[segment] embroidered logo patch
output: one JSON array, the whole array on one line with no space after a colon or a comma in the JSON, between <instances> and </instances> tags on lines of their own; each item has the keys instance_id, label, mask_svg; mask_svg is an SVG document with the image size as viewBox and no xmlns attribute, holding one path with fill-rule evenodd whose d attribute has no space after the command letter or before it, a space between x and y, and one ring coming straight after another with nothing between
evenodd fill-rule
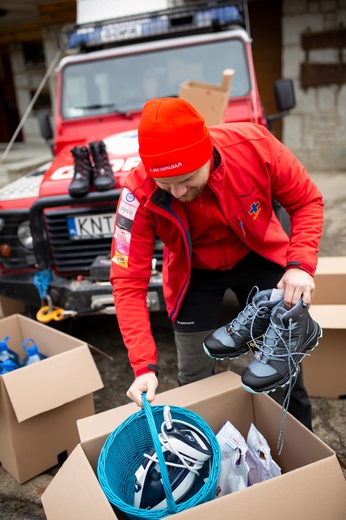
<instances>
[{"instance_id":1,"label":"embroidered logo patch","mask_svg":"<svg viewBox=\"0 0 346 520\"><path fill-rule=\"evenodd\" d=\"M257 201L252 203L251 202L249 213L253 218L253 220L256 220L261 210L260 203L261 202Z\"/></svg>"}]
</instances>

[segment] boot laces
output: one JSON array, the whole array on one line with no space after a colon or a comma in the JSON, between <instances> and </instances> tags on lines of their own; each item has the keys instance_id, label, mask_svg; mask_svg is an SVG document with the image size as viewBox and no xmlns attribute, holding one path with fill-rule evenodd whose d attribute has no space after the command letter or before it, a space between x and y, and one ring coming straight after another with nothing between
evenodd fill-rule
<instances>
[{"instance_id":1,"label":"boot laces","mask_svg":"<svg viewBox=\"0 0 346 520\"><path fill-rule=\"evenodd\" d=\"M292 391L297 379L299 371L299 364L300 360L307 356L310 356L310 354L295 351L292 342L293 321L290 317L287 329L282 325L275 323L270 317L270 326L267 330L262 345L254 356L257 361L264 362L270 362L271 359L282 360L287 359L288 363L289 379L287 390L282 406L282 418L278 440L277 444L277 448L280 456L284 443L284 428ZM268 345L267 340L269 339L272 344ZM287 340L284 338L287 334Z\"/></svg>"},{"instance_id":2,"label":"boot laces","mask_svg":"<svg viewBox=\"0 0 346 520\"><path fill-rule=\"evenodd\" d=\"M97 175L103 175L107 174L107 169L111 168L110 167L109 161L108 159L108 155L106 151L105 146L100 143L96 150L96 152L93 157Z\"/></svg>"},{"instance_id":3,"label":"boot laces","mask_svg":"<svg viewBox=\"0 0 346 520\"><path fill-rule=\"evenodd\" d=\"M75 173L74 178L76 179L80 179L89 176L90 172L92 172L92 167L90 163L90 161L87 156L83 154L83 155L74 156L75 160Z\"/></svg>"},{"instance_id":4,"label":"boot laces","mask_svg":"<svg viewBox=\"0 0 346 520\"><path fill-rule=\"evenodd\" d=\"M250 299L253 292L255 289L255 295L259 291L258 287L254 287L250 292L247 299L247 303L245 308L239 312L239 313L230 323L225 326L226 333L229 335L232 333L238 334L244 327L250 324L250 333L251 339L255 347L259 348L262 343L263 334L259 337L255 338L254 329L254 323L257 316L260 317L268 311L268 307L265 306L257 307L253 300L250 303Z\"/></svg>"}]
</instances>

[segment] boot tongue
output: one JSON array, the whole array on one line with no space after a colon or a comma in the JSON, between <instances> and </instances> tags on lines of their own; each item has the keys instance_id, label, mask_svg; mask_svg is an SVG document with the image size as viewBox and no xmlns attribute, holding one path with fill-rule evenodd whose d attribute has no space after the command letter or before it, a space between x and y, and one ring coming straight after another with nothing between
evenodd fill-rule
<instances>
[{"instance_id":1,"label":"boot tongue","mask_svg":"<svg viewBox=\"0 0 346 520\"><path fill-rule=\"evenodd\" d=\"M283 325L283 319L287 311L284 306L284 302L280 302L272 311L271 322L269 326L265 335L265 344L269 347L275 346L277 342L278 335L274 325L278 324ZM263 346L264 353L266 350L265 346Z\"/></svg>"},{"instance_id":2,"label":"boot tongue","mask_svg":"<svg viewBox=\"0 0 346 520\"><path fill-rule=\"evenodd\" d=\"M275 323L279 321L282 323L287 313L287 311L282 301L280 304L276 307L273 310L272 319Z\"/></svg>"}]
</instances>

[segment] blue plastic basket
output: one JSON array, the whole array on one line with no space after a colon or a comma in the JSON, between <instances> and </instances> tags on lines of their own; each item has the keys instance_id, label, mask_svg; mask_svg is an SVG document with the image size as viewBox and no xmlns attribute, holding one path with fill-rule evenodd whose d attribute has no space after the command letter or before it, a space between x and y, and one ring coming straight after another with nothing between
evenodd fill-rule
<instances>
[{"instance_id":1,"label":"blue plastic basket","mask_svg":"<svg viewBox=\"0 0 346 520\"><path fill-rule=\"evenodd\" d=\"M163 419L163 406L150 406L143 393L143 409L132 415L110 434L106 440L99 457L97 471L100 484L110 503L126 514L130 520L138 520L143 519L154 520L164 518L215 498L217 483L220 471L221 457L221 450L215 435L207 423L197 414L185 408L170 406L170 411L173 419L188 422L200 430L207 438L211 445L213 453L212 457L204 463L194 484L182 502L176 504L173 497L167 470L164 460L161 444L158 437ZM148 453L154 445L157 454L167 503L167 508L152 510L141 509L134 506L134 498L135 472L142 463L144 453Z\"/></svg>"}]
</instances>

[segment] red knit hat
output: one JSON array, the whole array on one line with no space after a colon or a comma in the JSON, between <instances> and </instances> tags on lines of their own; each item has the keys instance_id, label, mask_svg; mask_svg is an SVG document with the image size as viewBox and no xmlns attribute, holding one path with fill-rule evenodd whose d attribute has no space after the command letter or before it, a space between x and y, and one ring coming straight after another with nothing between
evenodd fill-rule
<instances>
[{"instance_id":1,"label":"red knit hat","mask_svg":"<svg viewBox=\"0 0 346 520\"><path fill-rule=\"evenodd\" d=\"M139 152L147 174L155 178L178 176L192 172L204 165L210 158L212 154L212 143L209 131L202 116L185 100L178 98L159 98L150 100L144 105L138 130Z\"/></svg>"}]
</instances>

